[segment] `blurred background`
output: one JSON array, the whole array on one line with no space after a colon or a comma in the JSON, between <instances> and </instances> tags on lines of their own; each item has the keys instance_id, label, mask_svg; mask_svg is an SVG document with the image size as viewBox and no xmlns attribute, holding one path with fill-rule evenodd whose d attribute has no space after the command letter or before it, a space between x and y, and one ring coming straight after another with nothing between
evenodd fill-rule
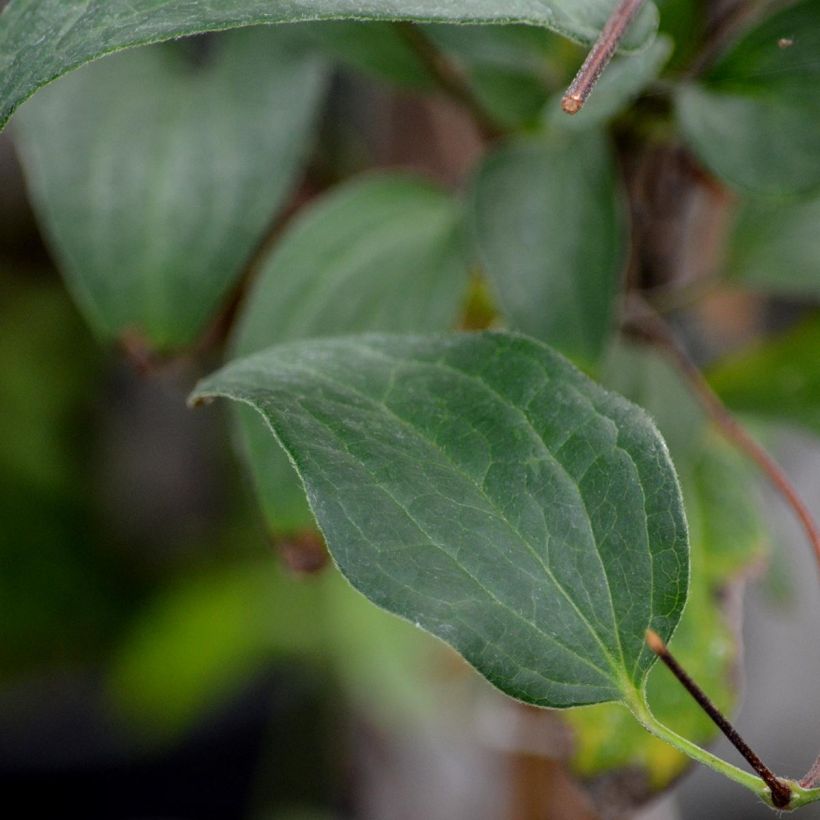
<instances>
[{"instance_id":1,"label":"blurred background","mask_svg":"<svg viewBox=\"0 0 820 820\"><path fill-rule=\"evenodd\" d=\"M22 816L61 815L128 820L213 818L263 820L522 820L638 816L646 820L769 817L746 793L705 770L683 773L670 764L679 784L659 797L639 765L578 762L578 734L588 730L502 698L440 644L370 605L339 578L315 535L270 539L240 460L234 455L226 408L191 412L184 403L195 381L220 363L219 344L148 368L133 352L96 343L69 296L38 230L9 131L0 135L0 767L5 805L26 807ZM776 771L801 775L819 751L820 726L817 573L802 533L778 498L754 489L747 505L735 508L731 488L712 500L728 519L759 517L766 548L721 594L746 647L743 671L731 660L743 696L737 725ZM448 186L459 188L482 150L481 138L457 106L387 86L346 68L333 76L315 159L297 186L291 207L300 207L341 176L371 167L416 169ZM720 286L679 322L706 363L813 313L818 301L737 291ZM820 511L820 445L804 431L758 427L814 511ZM561 60L573 67L583 52L564 43ZM734 750L719 741L717 752L734 762ZM742 631L740 599L749 580ZM801 816L820 817L811 806Z\"/></svg>"}]
</instances>

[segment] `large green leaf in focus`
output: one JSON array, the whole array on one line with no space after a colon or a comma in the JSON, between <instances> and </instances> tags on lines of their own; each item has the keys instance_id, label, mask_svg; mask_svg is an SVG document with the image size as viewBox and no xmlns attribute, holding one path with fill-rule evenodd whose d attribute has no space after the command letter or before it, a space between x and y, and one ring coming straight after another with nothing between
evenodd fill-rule
<instances>
[{"instance_id":1,"label":"large green leaf in focus","mask_svg":"<svg viewBox=\"0 0 820 820\"><path fill-rule=\"evenodd\" d=\"M239 355L249 354L286 340L367 331L424 332L450 329L454 325L467 290L468 278L460 224L462 210L453 198L424 180L403 175L384 174L370 176L339 188L308 210L291 228L265 262L239 322L233 350ZM276 534L291 533L314 525L303 490L286 457L256 413L241 407L240 436L269 528Z\"/></svg>"},{"instance_id":2,"label":"large green leaf in focus","mask_svg":"<svg viewBox=\"0 0 820 820\"><path fill-rule=\"evenodd\" d=\"M736 354L723 360L708 373L710 383L731 409L762 421L798 425L820 436L820 316L815 315L779 337L761 342L753 348Z\"/></svg>"},{"instance_id":3,"label":"large green leaf in focus","mask_svg":"<svg viewBox=\"0 0 820 820\"><path fill-rule=\"evenodd\" d=\"M225 395L258 409L294 462L332 554L349 581L374 602L447 641L496 686L516 698L542 706L559 707L634 699L655 659L643 642L648 626L668 639L680 618L688 585L688 544L679 486L664 443L648 417L627 401L598 387L559 355L535 340L504 334L488 333L430 337L370 336L314 340L285 344L233 363L197 386L194 402Z\"/></svg>"},{"instance_id":4,"label":"large green leaf in focus","mask_svg":"<svg viewBox=\"0 0 820 820\"><path fill-rule=\"evenodd\" d=\"M203 65L179 44L138 50L88 67L54 85L29 104L19 118L18 142L35 208L70 287L93 328L102 338L114 338L126 331L137 332L153 347L167 350L193 341L245 264L289 190L304 153L323 89L324 65L294 37L296 30L259 29L230 33L215 40Z\"/></svg>"},{"instance_id":5,"label":"large green leaf in focus","mask_svg":"<svg viewBox=\"0 0 820 820\"><path fill-rule=\"evenodd\" d=\"M611 154L605 138L597 131L575 134L557 133L510 144L487 157L477 175L471 199L471 231L478 257L494 288L502 314L511 327L554 345L562 352L586 363L596 362L611 332L612 313L625 255L623 221Z\"/></svg>"},{"instance_id":6,"label":"large green leaf in focus","mask_svg":"<svg viewBox=\"0 0 820 820\"><path fill-rule=\"evenodd\" d=\"M728 275L742 284L764 292L794 297L820 298L820 197L803 202L783 203L751 199L743 204L732 238L727 266Z\"/></svg>"},{"instance_id":7,"label":"large green leaf in focus","mask_svg":"<svg viewBox=\"0 0 820 820\"><path fill-rule=\"evenodd\" d=\"M192 0L85 0L12 0L0 17L0 128L20 104L45 84L84 63L120 49L204 32L248 25L330 19L409 20L460 23L527 23L546 27L588 44L597 37L614 5L614 0L509 0L503 4L490 0L464 0L456 4L445 0L223 0L218 3L205 3ZM632 26L624 43L628 49L645 45L657 26L657 9L650 3Z\"/></svg>"},{"instance_id":8,"label":"large green leaf in focus","mask_svg":"<svg viewBox=\"0 0 820 820\"><path fill-rule=\"evenodd\" d=\"M820 61L820 4L815 0L802 0L773 15L754 28L718 62L701 83L685 85L678 97L678 114L684 134L692 148L711 170L737 188L770 195L786 195L807 192L820 187Z\"/></svg>"},{"instance_id":9,"label":"large green leaf in focus","mask_svg":"<svg viewBox=\"0 0 820 820\"><path fill-rule=\"evenodd\" d=\"M759 505L759 493L752 467L715 434L709 432L704 414L673 368L655 352L620 344L610 352L604 372L606 381L643 406L657 422L670 448L683 488L690 529L692 579L686 610L670 645L675 656L726 714L738 703L737 679L738 643L736 612L727 612L726 598L733 598L744 573L765 555L766 536ZM649 734L624 710L610 705L570 713L565 717L575 732L574 768L586 778L638 768L645 779L641 786L632 773L630 785L639 802L667 786L692 763L687 757ZM704 744L713 740L719 731L682 686L677 685L666 668L658 664L650 673L647 689L649 705L661 722L693 741Z\"/></svg>"}]
</instances>

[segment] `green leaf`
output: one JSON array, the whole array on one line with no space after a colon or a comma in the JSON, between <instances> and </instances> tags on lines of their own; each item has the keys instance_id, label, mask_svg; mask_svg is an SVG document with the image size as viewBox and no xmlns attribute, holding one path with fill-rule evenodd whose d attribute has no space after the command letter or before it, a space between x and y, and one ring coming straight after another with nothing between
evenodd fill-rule
<instances>
[{"instance_id":1,"label":"green leaf","mask_svg":"<svg viewBox=\"0 0 820 820\"><path fill-rule=\"evenodd\" d=\"M193 341L243 267L293 183L322 94L325 65L293 37L294 30L257 29L223 35L212 43L215 50L199 68L182 47L169 45L141 49L86 68L45 91L20 115L18 140L34 205L68 283L93 328L102 338L115 338L125 331L136 331L155 348L174 348Z\"/></svg>"},{"instance_id":2,"label":"green leaf","mask_svg":"<svg viewBox=\"0 0 820 820\"><path fill-rule=\"evenodd\" d=\"M610 335L613 306L625 255L623 221L611 154L605 138L597 131L577 134L561 133L506 145L488 157L478 172L471 199L471 227L477 255L494 288L502 314L511 327L548 342L565 353L588 363L595 363Z\"/></svg>"},{"instance_id":3,"label":"green leaf","mask_svg":"<svg viewBox=\"0 0 820 820\"><path fill-rule=\"evenodd\" d=\"M820 298L820 199L813 199L806 202L788 204L751 200L744 203L732 237L727 270L729 276L745 285L762 291L796 297Z\"/></svg>"},{"instance_id":4,"label":"green leaf","mask_svg":"<svg viewBox=\"0 0 820 820\"><path fill-rule=\"evenodd\" d=\"M265 262L239 323L234 348L237 355L246 355L286 340L368 331L426 332L452 328L467 291L468 280L458 204L447 194L423 180L396 174L371 175L336 189L299 218ZM289 462L256 414L241 407L240 435L269 528L276 533L291 533L314 525L302 488Z\"/></svg>"},{"instance_id":5,"label":"green leaf","mask_svg":"<svg viewBox=\"0 0 820 820\"><path fill-rule=\"evenodd\" d=\"M110 0L91 3L77 0L12 0L0 16L0 128L4 125L16 108L40 87L84 63L119 49L215 30L259 24L335 19L407 20L468 23L525 23L547 27L588 44L597 37L614 5L613 0L510 0L502 5L492 0L465 0L457 4L434 0L282 0L223 0L219 3L193 3L189 0ZM646 44L657 26L657 10L651 3L633 24L624 45L630 49Z\"/></svg>"},{"instance_id":6,"label":"green leaf","mask_svg":"<svg viewBox=\"0 0 820 820\"><path fill-rule=\"evenodd\" d=\"M682 483L690 531L692 580L686 609L670 646L676 657L725 713L738 703L737 668L739 649L735 613L727 611L726 602L748 568L764 558L766 535L759 508L759 494L751 467L723 441L707 431L707 422L697 403L693 401L679 377L663 359L648 350L618 345L607 361L607 384L614 384L649 410L670 446ZM641 770L645 779L640 800L670 785L690 764L689 759L663 742L647 734L627 711L609 705L571 713L566 718L575 733L574 769L589 779L605 773L628 771L633 793L639 792L633 768ZM684 689L672 681L667 670L659 665L651 671L646 692L654 715L681 735L702 744L712 741L719 733L715 726Z\"/></svg>"},{"instance_id":7,"label":"green leaf","mask_svg":"<svg viewBox=\"0 0 820 820\"><path fill-rule=\"evenodd\" d=\"M227 396L259 409L297 467L313 510L335 560L351 584L377 604L418 624L454 647L489 680L509 695L540 706L563 707L634 698L655 658L643 642L647 626L669 638L680 616L688 583L687 532L677 480L663 441L647 417L634 405L600 388L546 346L524 337L489 333L431 337L371 336L288 343L231 364L199 385L192 401Z\"/></svg>"},{"instance_id":8,"label":"green leaf","mask_svg":"<svg viewBox=\"0 0 820 820\"><path fill-rule=\"evenodd\" d=\"M711 170L737 188L770 195L805 193L820 186L820 65L816 58L820 48L820 5L814 0L802 0L773 15L755 28L723 57L701 84L684 86L678 98L678 114L684 134L694 151Z\"/></svg>"},{"instance_id":9,"label":"green leaf","mask_svg":"<svg viewBox=\"0 0 820 820\"><path fill-rule=\"evenodd\" d=\"M571 131L577 131L602 125L623 111L660 73L673 51L673 41L668 36L662 35L656 38L652 45L638 54L616 58L607 68L596 85L595 90L580 112L570 117L561 109L560 97L556 96L545 110L545 118L550 125Z\"/></svg>"},{"instance_id":10,"label":"green leaf","mask_svg":"<svg viewBox=\"0 0 820 820\"><path fill-rule=\"evenodd\" d=\"M762 342L750 349L726 358L712 369L708 375L711 384L731 409L763 421L799 425L820 436L820 369L817 352L820 348L820 316L816 315L777 338Z\"/></svg>"}]
</instances>

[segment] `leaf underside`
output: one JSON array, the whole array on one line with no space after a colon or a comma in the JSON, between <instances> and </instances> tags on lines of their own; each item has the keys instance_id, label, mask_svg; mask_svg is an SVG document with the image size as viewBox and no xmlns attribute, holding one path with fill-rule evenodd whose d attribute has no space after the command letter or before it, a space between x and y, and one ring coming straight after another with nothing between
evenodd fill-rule
<instances>
[{"instance_id":1,"label":"leaf underside","mask_svg":"<svg viewBox=\"0 0 820 820\"><path fill-rule=\"evenodd\" d=\"M168 0L160 4L153 0L12 0L0 17L0 129L17 107L39 88L63 74L87 62L117 50L204 32L251 25L330 19L405 20L458 23L525 23L546 27L586 43L596 39L614 5L612 0L516 0L500 4L491 0L465 0L457 5L436 0L278 0L224 0L219 3L202 3L195 0ZM624 45L628 48L645 46L657 25L657 10L651 3L633 24Z\"/></svg>"},{"instance_id":2,"label":"leaf underside","mask_svg":"<svg viewBox=\"0 0 820 820\"><path fill-rule=\"evenodd\" d=\"M509 695L540 706L562 707L618 700L634 695L655 659L643 643L648 626L669 638L680 616L688 584L687 534L678 484L664 443L647 416L631 404L597 386L550 349L525 337L487 333L434 337L366 336L288 343L230 365L198 386L194 402L223 395L249 404L261 412L292 459L304 483L312 509L338 565L354 586L377 604L412 621L451 644L489 680Z\"/></svg>"}]
</instances>

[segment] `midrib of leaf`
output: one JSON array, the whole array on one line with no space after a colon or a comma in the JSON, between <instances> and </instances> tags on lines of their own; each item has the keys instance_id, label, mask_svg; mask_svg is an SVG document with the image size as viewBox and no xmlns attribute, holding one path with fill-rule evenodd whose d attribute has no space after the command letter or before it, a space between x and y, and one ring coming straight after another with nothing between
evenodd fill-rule
<instances>
[{"instance_id":1,"label":"midrib of leaf","mask_svg":"<svg viewBox=\"0 0 820 820\"><path fill-rule=\"evenodd\" d=\"M420 441L433 449L468 483L475 488L491 509L532 555L584 625L610 665L612 675L619 682L627 668L623 653L614 607L607 582L607 589L613 621L612 632L617 640L621 658L620 666L593 626L535 548L512 523L485 490L448 455L436 442L428 438L408 421L399 415L383 401L379 403L349 385L341 385L311 368L304 368L311 372L317 381L330 382L335 388L348 391L369 404L382 409L409 431ZM477 376L457 369L441 361L430 363L415 360L414 364L423 369L435 366L451 371L459 377L478 384L504 406L524 420L529 434L552 464L559 468L568 485L572 487L586 512L585 500L574 486L574 480L549 450L533 425L529 416L512 404L485 381ZM495 594L464 568L465 572L496 601L545 637L561 646L602 674L607 675L606 671L594 665L570 647L542 630L537 624L529 622L497 598ZM361 464L331 426L303 406L304 411L324 425L357 462ZM361 352L378 356L399 366L406 363L371 348L358 346ZM434 544L433 539L413 517L400 501L382 487L394 502ZM596 542L588 512L586 518L591 544ZM600 553L593 548L605 578L609 581ZM441 545L435 544L443 553L451 557ZM552 380L541 367L548 382ZM600 415L597 410L589 404L590 408Z\"/></svg>"}]
</instances>

